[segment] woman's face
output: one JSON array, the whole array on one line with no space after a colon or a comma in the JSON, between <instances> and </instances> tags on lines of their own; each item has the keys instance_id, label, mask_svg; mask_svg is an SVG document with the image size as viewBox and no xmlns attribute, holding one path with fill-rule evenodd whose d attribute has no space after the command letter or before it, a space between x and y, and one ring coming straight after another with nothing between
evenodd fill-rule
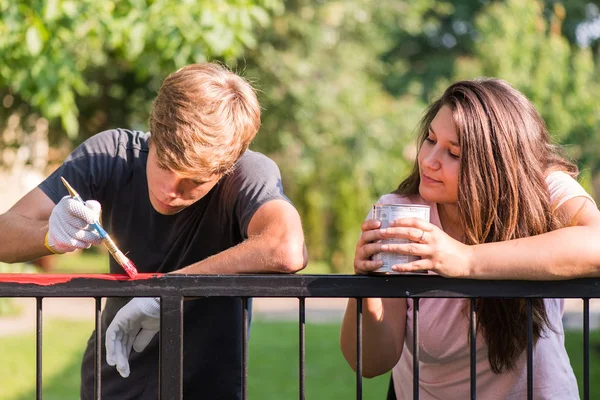
<instances>
[{"instance_id":1,"label":"woman's face","mask_svg":"<svg viewBox=\"0 0 600 400\"><path fill-rule=\"evenodd\" d=\"M448 106L443 106L439 111L431 123L428 134L418 154L418 161L420 176L420 183L419 190L420 194L425 200L441 204L456 204L458 200L458 181L460 161L460 149L459 140L452 115L452 109Z\"/></svg>"}]
</instances>

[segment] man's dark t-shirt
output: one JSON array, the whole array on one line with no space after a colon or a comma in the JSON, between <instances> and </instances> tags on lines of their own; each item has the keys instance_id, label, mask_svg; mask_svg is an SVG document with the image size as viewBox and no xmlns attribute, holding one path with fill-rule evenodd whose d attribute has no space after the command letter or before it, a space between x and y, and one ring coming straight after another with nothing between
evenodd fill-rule
<instances>
[{"instance_id":1,"label":"man's dark t-shirt","mask_svg":"<svg viewBox=\"0 0 600 400\"><path fill-rule=\"evenodd\" d=\"M56 203L68 194L59 177L64 177L79 193L84 200L93 199L102 203L102 224L120 248L136 265L139 272L168 272L184 267L235 246L247 238L248 225L257 208L271 200L282 199L288 201L283 192L278 168L274 162L262 154L248 151L237 162L233 172L223 177L207 195L179 213L171 216L162 215L154 210L149 200L146 172L149 133L119 129L102 132L92 137L77 148L54 173L38 186ZM184 354L183 387L185 399L241 399L242 339L242 311L241 300L236 298L204 298L184 302ZM105 358L106 350L102 342L102 399L158 399L158 334L142 353L132 351L129 360L132 374L127 378L121 378L115 367L107 366ZM92 333L83 358L81 400L93 399L95 338ZM115 313L130 299L108 298L102 317L102 338ZM124 273L123 269L110 257L110 273Z\"/></svg>"}]
</instances>

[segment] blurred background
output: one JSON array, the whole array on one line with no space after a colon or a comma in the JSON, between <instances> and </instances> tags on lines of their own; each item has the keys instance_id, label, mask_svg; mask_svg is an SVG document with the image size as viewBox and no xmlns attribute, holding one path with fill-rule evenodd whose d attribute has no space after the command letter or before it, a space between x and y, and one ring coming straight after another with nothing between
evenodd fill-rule
<instances>
[{"instance_id":1,"label":"blurred background","mask_svg":"<svg viewBox=\"0 0 600 400\"><path fill-rule=\"evenodd\" d=\"M312 262L327 272L351 272L353 250L361 223L374 200L395 188L406 175L414 157L413 140L416 125L427 104L454 80L492 75L509 81L536 103L556 141L567 146L569 155L580 164L584 187L600 200L600 103L595 95L600 93L599 55L600 31L600 1L572 0L563 3L555 0L505 1L473 0L449 1L420 0L284 1L277 0L163 1L139 0L107 1L84 0L0 0L0 128L1 212L46 176L78 143L103 130L118 127L146 130L152 101L164 77L185 64L210 60L223 62L255 84L263 110L263 125L251 148L265 153L280 164L285 191L301 212Z\"/></svg>"},{"instance_id":2,"label":"blurred background","mask_svg":"<svg viewBox=\"0 0 600 400\"><path fill-rule=\"evenodd\" d=\"M72 149L91 135L115 127L146 130L151 104L164 77L183 65L205 61L221 61L252 82L258 91L263 111L263 125L251 148L264 153L276 161L282 172L284 189L301 213L310 255L309 273L351 273L354 247L364 219L376 198L393 190L407 174L415 155L413 139L415 128L428 103L454 80L492 75L509 81L536 103L557 143L565 145L569 156L580 165L582 185L600 201L600 54L600 0L451 0L289 0L119 0L0 0L0 213L4 211L57 167ZM0 271L107 272L106 256L89 251L83 254L43 259L34 264L0 265ZM342 360L318 377L345 370L340 386L353 388L353 375ZM0 300L0 314L10 315L15 304ZM381 399L388 381L384 379L375 390ZM3 349L19 348L7 339L0 342ZM71 367L76 377L80 356L77 352ZM4 393L3 398L31 398L15 389L16 397ZM316 393L333 386L335 379L328 379ZM81 329L81 341L89 334L90 323ZM337 324L328 333L336 342ZM8 372L0 370L0 381L6 381ZM32 374L31 365L23 367L23 374ZM340 355L335 344L330 353ZM277 388L275 398L285 398ZM576 338L570 345L580 349ZM255 398L269 398L264 392Z\"/></svg>"}]
</instances>

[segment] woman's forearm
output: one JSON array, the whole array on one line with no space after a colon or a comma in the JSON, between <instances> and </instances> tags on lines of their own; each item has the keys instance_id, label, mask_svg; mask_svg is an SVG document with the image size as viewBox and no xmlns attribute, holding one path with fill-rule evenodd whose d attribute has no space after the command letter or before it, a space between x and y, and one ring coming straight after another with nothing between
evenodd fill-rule
<instances>
[{"instance_id":1,"label":"woman's forearm","mask_svg":"<svg viewBox=\"0 0 600 400\"><path fill-rule=\"evenodd\" d=\"M406 309L406 299L390 299L368 298L363 300L362 317L362 372L363 376L371 378L382 374L390 370L397 362L401 355L405 333ZM357 365L357 300L349 299L342 324L340 343L344 356L351 367L356 371Z\"/></svg>"},{"instance_id":2,"label":"woman's forearm","mask_svg":"<svg viewBox=\"0 0 600 400\"><path fill-rule=\"evenodd\" d=\"M580 277L600 277L600 228L593 226L574 226L552 231L544 234L509 241L489 243L473 246L469 277L479 279L508 279L541 280L564 279Z\"/></svg>"}]
</instances>

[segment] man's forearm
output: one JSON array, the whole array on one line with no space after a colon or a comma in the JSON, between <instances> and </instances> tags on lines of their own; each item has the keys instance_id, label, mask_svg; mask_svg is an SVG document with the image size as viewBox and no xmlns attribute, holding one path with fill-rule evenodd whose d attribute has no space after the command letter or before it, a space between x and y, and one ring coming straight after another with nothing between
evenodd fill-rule
<instances>
[{"instance_id":1,"label":"man's forearm","mask_svg":"<svg viewBox=\"0 0 600 400\"><path fill-rule=\"evenodd\" d=\"M48 228L48 222L31 219L10 211L0 216L0 261L10 263L27 261L41 257L50 254L44 244L44 238Z\"/></svg>"},{"instance_id":2,"label":"man's forearm","mask_svg":"<svg viewBox=\"0 0 600 400\"><path fill-rule=\"evenodd\" d=\"M252 237L237 245L220 253L181 269L173 272L183 274L227 274L250 273L294 273L302 269L306 264L306 250L303 243L296 240L290 240L271 238L262 235Z\"/></svg>"}]
</instances>

